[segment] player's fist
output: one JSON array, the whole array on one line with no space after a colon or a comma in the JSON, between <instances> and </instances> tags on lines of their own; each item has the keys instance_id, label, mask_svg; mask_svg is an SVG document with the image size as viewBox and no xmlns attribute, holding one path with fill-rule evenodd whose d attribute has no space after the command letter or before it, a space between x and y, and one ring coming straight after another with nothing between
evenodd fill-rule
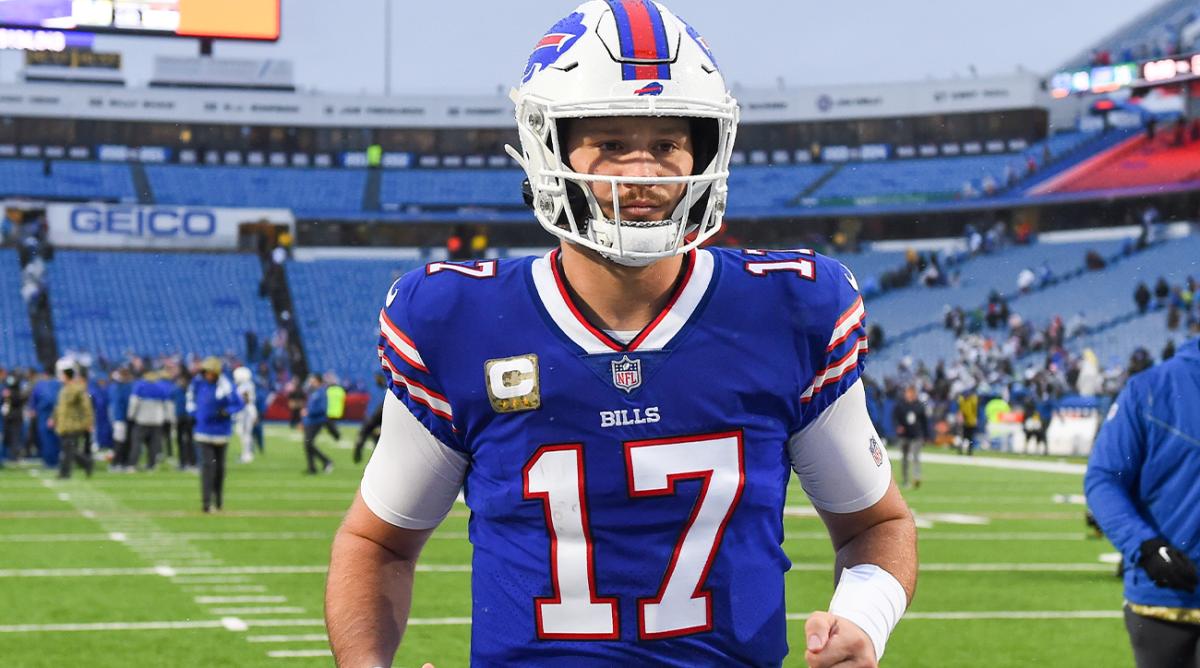
<instances>
[{"instance_id":1,"label":"player's fist","mask_svg":"<svg viewBox=\"0 0 1200 668\"><path fill-rule=\"evenodd\" d=\"M805 658L809 668L877 668L878 664L873 644L865 632L852 622L827 612L817 611L810 616L805 624L806 650Z\"/></svg>"}]
</instances>

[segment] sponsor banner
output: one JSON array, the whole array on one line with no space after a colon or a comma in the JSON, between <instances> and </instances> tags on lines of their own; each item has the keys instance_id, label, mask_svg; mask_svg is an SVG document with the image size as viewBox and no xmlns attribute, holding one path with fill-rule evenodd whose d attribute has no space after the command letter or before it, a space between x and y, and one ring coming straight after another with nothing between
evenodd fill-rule
<instances>
[{"instance_id":1,"label":"sponsor banner","mask_svg":"<svg viewBox=\"0 0 1200 668\"><path fill-rule=\"evenodd\" d=\"M241 209L194 207L128 205L88 203L84 204L51 204L46 207L49 239L53 245L67 247L206 249L235 249L238 245L239 226L243 224L266 223L294 228L294 217L291 211L284 209Z\"/></svg>"},{"instance_id":2,"label":"sponsor banner","mask_svg":"<svg viewBox=\"0 0 1200 668\"><path fill-rule=\"evenodd\" d=\"M514 123L511 102L502 96L428 96L380 97L291 94L276 92L158 88L140 89L82 86L10 85L0 90L0 115L200 123L299 126L402 128L455 127L480 128L511 128ZM1031 74L955 81L928 81L884 84L794 88L785 90L749 89L738 94L743 120L750 123L817 121L857 118L881 118L1035 108L1044 105L1039 78Z\"/></svg>"}]
</instances>

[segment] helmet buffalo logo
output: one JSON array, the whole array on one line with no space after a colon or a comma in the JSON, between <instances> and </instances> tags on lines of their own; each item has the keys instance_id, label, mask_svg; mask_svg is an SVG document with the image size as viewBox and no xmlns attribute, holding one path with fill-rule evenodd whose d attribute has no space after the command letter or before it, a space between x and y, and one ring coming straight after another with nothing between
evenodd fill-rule
<instances>
[{"instance_id":1,"label":"helmet buffalo logo","mask_svg":"<svg viewBox=\"0 0 1200 668\"><path fill-rule=\"evenodd\" d=\"M664 86L658 82L653 82L635 91L634 94L640 96L657 96L662 94L664 90Z\"/></svg>"},{"instance_id":2,"label":"helmet buffalo logo","mask_svg":"<svg viewBox=\"0 0 1200 668\"><path fill-rule=\"evenodd\" d=\"M583 23L584 15L578 12L570 15L553 26L536 44L528 62L523 76L522 83L527 83L535 74L552 65L585 34L586 28Z\"/></svg>"},{"instance_id":3,"label":"helmet buffalo logo","mask_svg":"<svg viewBox=\"0 0 1200 668\"><path fill-rule=\"evenodd\" d=\"M712 63L714 67L720 68L716 60L706 39L699 34L691 25L684 22L687 34L693 39Z\"/></svg>"}]
</instances>

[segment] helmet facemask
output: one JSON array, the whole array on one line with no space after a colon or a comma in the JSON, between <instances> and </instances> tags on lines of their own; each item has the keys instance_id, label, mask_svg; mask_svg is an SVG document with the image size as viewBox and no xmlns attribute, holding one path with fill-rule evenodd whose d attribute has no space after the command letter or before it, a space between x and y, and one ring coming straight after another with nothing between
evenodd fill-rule
<instances>
[{"instance_id":1,"label":"helmet facemask","mask_svg":"<svg viewBox=\"0 0 1200 668\"><path fill-rule=\"evenodd\" d=\"M518 127L523 146L537 149L522 155L510 148L509 153L524 167L528 177L524 189L525 198L544 227L558 236L595 251L620 265L640 266L696 248L720 230L728 195L729 156L736 131L736 109L713 109L708 115L695 113L694 100L687 111L670 109L671 100L654 99L650 109L602 110L555 109L552 105L524 99L525 113L518 115ZM587 174L574 170L568 162L562 121L585 118L640 116L674 116L688 119L694 150L694 168L692 174L677 176L618 176ZM627 219L621 212L621 186L639 185L685 185L681 196L668 219L648 221ZM612 216L606 215L592 188L593 183L605 183L613 189Z\"/></svg>"}]
</instances>

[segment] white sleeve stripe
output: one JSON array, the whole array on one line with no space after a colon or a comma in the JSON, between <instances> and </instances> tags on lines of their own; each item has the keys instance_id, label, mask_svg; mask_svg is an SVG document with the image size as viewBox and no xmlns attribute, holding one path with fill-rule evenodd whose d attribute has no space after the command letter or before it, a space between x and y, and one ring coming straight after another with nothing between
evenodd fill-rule
<instances>
[{"instance_id":1,"label":"white sleeve stripe","mask_svg":"<svg viewBox=\"0 0 1200 668\"><path fill-rule=\"evenodd\" d=\"M379 319L381 331L394 351L410 365L428 374L428 369L412 341L398 328L388 318L385 312L381 309Z\"/></svg>"},{"instance_id":2,"label":"white sleeve stripe","mask_svg":"<svg viewBox=\"0 0 1200 668\"><path fill-rule=\"evenodd\" d=\"M859 354L867 352L868 348L868 342L865 336L860 335L856 343L842 359L827 367L816 375L810 385L801 396L802 403L808 403L822 388L839 380L852 370L857 364Z\"/></svg>"},{"instance_id":3,"label":"white sleeve stripe","mask_svg":"<svg viewBox=\"0 0 1200 668\"><path fill-rule=\"evenodd\" d=\"M394 394L385 397L384 417L378 442L364 473L360 489L363 500L377 517L396 526L415 530L434 528L443 520L453 506L463 482L469 463L467 458L438 440Z\"/></svg>"},{"instance_id":4,"label":"white sleeve stripe","mask_svg":"<svg viewBox=\"0 0 1200 668\"><path fill-rule=\"evenodd\" d=\"M827 352L830 352L843 342L849 338L854 329L861 325L866 315L864 302L860 296L850 308L840 318L831 335L830 341L827 347Z\"/></svg>"},{"instance_id":5,"label":"white sleeve stripe","mask_svg":"<svg viewBox=\"0 0 1200 668\"><path fill-rule=\"evenodd\" d=\"M415 400L429 408L435 415L449 421L453 421L452 408L446 397L401 374L386 356L380 359L384 367L391 373L393 382L404 385L410 396Z\"/></svg>"}]
</instances>

